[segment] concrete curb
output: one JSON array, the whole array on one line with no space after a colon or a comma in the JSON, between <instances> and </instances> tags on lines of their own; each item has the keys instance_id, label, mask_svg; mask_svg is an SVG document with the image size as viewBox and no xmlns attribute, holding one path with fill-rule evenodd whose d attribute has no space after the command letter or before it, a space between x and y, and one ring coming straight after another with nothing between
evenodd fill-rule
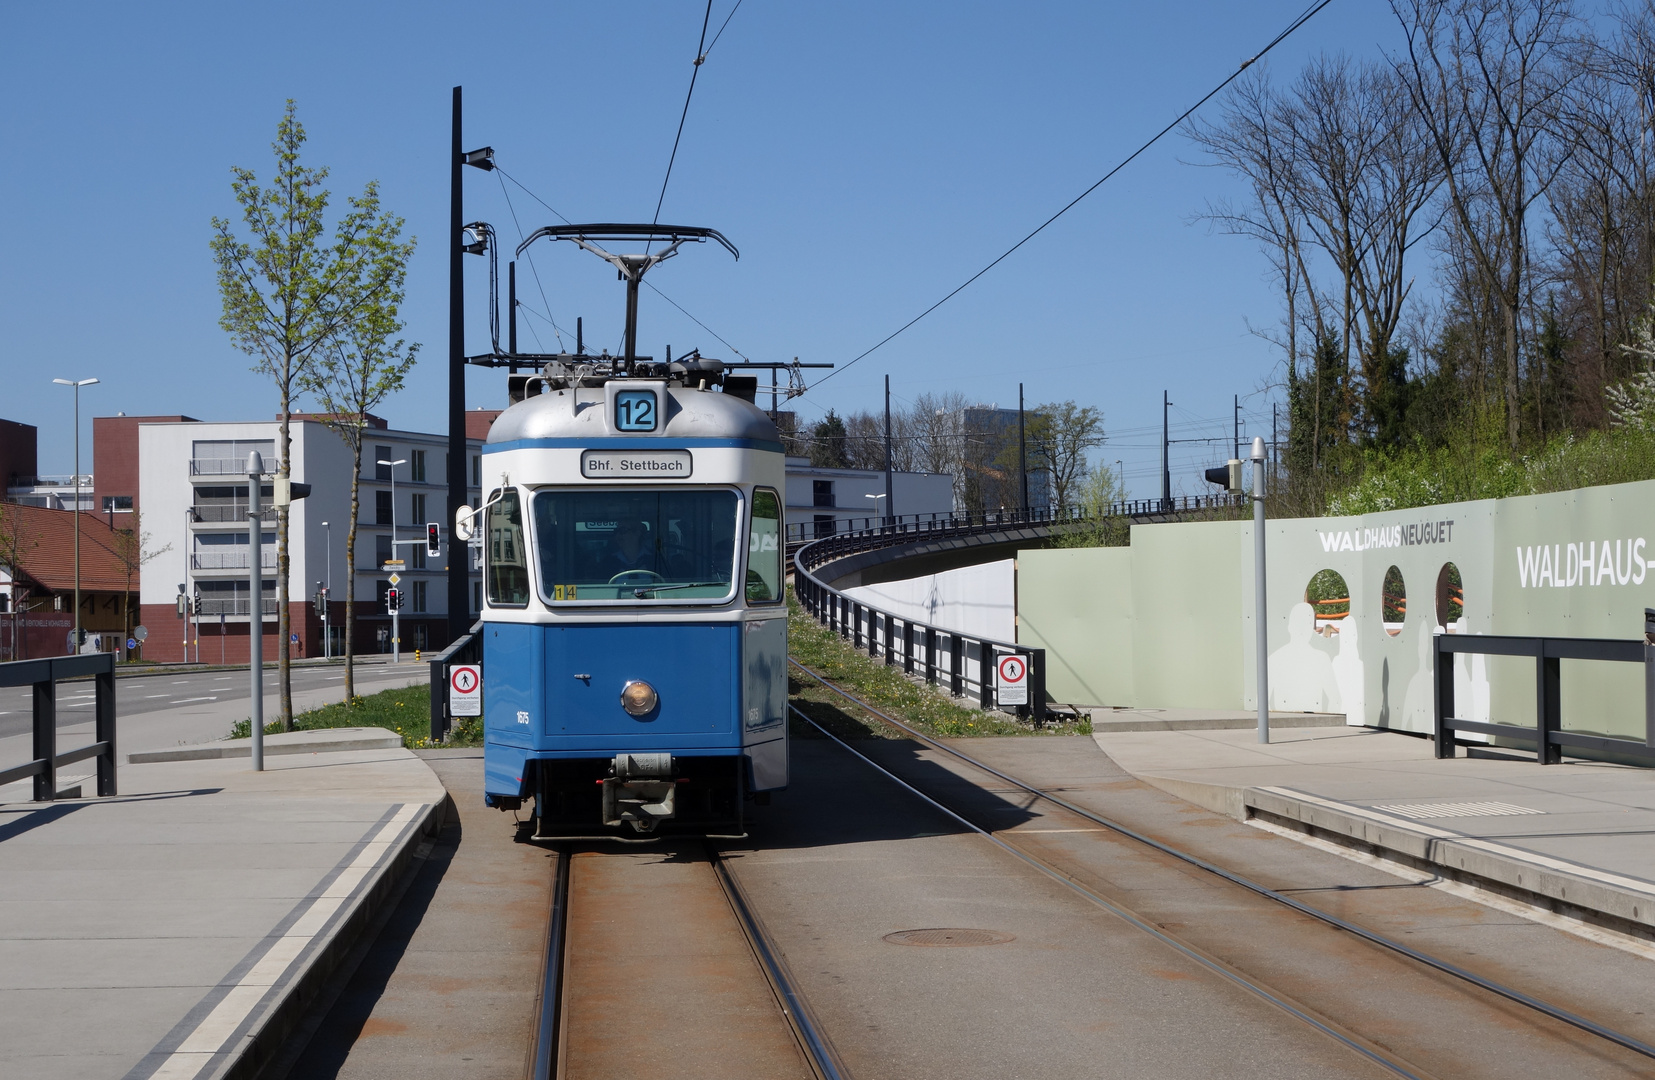
<instances>
[{"instance_id":1,"label":"concrete curb","mask_svg":"<svg viewBox=\"0 0 1655 1080\"><path fill-rule=\"evenodd\" d=\"M1138 778L1175 796L1240 821L1257 818L1521 901L1572 918L1648 938L1655 937L1655 884L1485 839L1470 837L1374 810L1280 787L1240 788L1146 775Z\"/></svg>"},{"instance_id":2,"label":"concrete curb","mask_svg":"<svg viewBox=\"0 0 1655 1080\"><path fill-rule=\"evenodd\" d=\"M1201 730L1249 730L1256 727L1256 718L1155 719L1141 716L1117 720L1110 718L1109 710L1080 706L1090 711L1094 734L1108 734L1128 732ZM1271 729L1302 728L1319 728L1343 723L1343 718L1331 719L1325 714L1271 714L1270 723Z\"/></svg>"},{"instance_id":3,"label":"concrete curb","mask_svg":"<svg viewBox=\"0 0 1655 1080\"><path fill-rule=\"evenodd\" d=\"M268 756L345 751L402 748L402 736L382 728L358 728L321 729L265 735L263 752ZM128 755L128 763L135 764L213 759L246 758L251 756L251 738L154 751L138 752Z\"/></svg>"},{"instance_id":4,"label":"concrete curb","mask_svg":"<svg viewBox=\"0 0 1655 1080\"><path fill-rule=\"evenodd\" d=\"M378 868L370 885L362 891L326 941L311 954L302 971L286 985L279 999L271 1003L255 1020L238 1047L212 1076L212 1080L255 1080L282 1051L287 1039L298 1030L311 1006L327 991L332 976L352 953L363 934L374 928L385 905L401 896L405 879L420 851L442 827L448 799L428 805L398 852Z\"/></svg>"}]
</instances>

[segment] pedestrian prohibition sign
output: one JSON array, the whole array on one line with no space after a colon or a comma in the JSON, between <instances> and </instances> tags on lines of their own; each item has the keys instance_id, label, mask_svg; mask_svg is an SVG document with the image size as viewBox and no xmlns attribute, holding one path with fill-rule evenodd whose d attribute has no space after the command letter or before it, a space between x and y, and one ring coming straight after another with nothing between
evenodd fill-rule
<instances>
[{"instance_id":1,"label":"pedestrian prohibition sign","mask_svg":"<svg viewBox=\"0 0 1655 1080\"><path fill-rule=\"evenodd\" d=\"M1026 705L1028 701L1028 669L1026 659L1017 653L1000 656L997 662L997 704L1002 705Z\"/></svg>"},{"instance_id":2,"label":"pedestrian prohibition sign","mask_svg":"<svg viewBox=\"0 0 1655 1080\"><path fill-rule=\"evenodd\" d=\"M480 716L482 712L482 700L480 667L476 665L452 665L449 669L450 699L450 716Z\"/></svg>"}]
</instances>

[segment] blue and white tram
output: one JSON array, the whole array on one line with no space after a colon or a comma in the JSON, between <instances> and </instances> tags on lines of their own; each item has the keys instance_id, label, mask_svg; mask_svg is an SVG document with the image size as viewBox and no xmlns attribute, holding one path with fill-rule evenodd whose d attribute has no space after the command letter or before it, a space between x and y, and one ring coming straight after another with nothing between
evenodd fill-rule
<instances>
[{"instance_id":1,"label":"blue and white tram","mask_svg":"<svg viewBox=\"0 0 1655 1080\"><path fill-rule=\"evenodd\" d=\"M532 384L543 391L514 404L495 420L481 457L485 503L477 518L484 545L483 654L486 800L504 810L533 801L538 836L633 836L667 830L741 834L747 798L786 786L789 769L783 523L784 455L770 417L738 393L721 391L717 363L645 366L650 375L569 373Z\"/></svg>"}]
</instances>

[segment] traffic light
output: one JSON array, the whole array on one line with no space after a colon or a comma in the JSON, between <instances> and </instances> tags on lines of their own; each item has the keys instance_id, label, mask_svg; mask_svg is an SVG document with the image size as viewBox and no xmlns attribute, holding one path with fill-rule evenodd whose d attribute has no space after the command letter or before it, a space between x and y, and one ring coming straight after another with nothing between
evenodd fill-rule
<instances>
[{"instance_id":1,"label":"traffic light","mask_svg":"<svg viewBox=\"0 0 1655 1080\"><path fill-rule=\"evenodd\" d=\"M401 603L400 591L393 586L386 591L386 599L387 611L392 611L400 609Z\"/></svg>"},{"instance_id":2,"label":"traffic light","mask_svg":"<svg viewBox=\"0 0 1655 1080\"><path fill-rule=\"evenodd\" d=\"M200 593L196 592L193 597L193 614L198 618L202 613L202 598Z\"/></svg>"},{"instance_id":3,"label":"traffic light","mask_svg":"<svg viewBox=\"0 0 1655 1080\"><path fill-rule=\"evenodd\" d=\"M427 534L426 539L427 555L434 558L441 555L441 544L439 523L431 522L426 525Z\"/></svg>"},{"instance_id":4,"label":"traffic light","mask_svg":"<svg viewBox=\"0 0 1655 1080\"><path fill-rule=\"evenodd\" d=\"M177 615L178 619L185 619L187 611L188 598L181 590L176 599Z\"/></svg>"},{"instance_id":5,"label":"traffic light","mask_svg":"<svg viewBox=\"0 0 1655 1080\"><path fill-rule=\"evenodd\" d=\"M1242 482L1242 462L1238 459L1230 459L1225 465L1206 469L1203 474L1207 482L1217 485L1232 493L1239 493L1243 491Z\"/></svg>"},{"instance_id":6,"label":"traffic light","mask_svg":"<svg viewBox=\"0 0 1655 1080\"><path fill-rule=\"evenodd\" d=\"M326 621L328 613L328 596L326 588L319 588L314 597L315 606L317 613L322 620Z\"/></svg>"}]
</instances>

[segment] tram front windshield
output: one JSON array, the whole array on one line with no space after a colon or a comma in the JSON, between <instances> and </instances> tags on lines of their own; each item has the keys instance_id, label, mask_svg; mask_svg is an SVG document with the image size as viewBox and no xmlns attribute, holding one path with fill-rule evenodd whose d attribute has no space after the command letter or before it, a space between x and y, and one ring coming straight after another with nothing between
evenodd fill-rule
<instances>
[{"instance_id":1,"label":"tram front windshield","mask_svg":"<svg viewBox=\"0 0 1655 1080\"><path fill-rule=\"evenodd\" d=\"M698 602L727 600L732 593L739 526L737 493L730 490L697 490L581 489L540 491L534 497L534 524L544 597L547 602L639 601Z\"/></svg>"}]
</instances>

